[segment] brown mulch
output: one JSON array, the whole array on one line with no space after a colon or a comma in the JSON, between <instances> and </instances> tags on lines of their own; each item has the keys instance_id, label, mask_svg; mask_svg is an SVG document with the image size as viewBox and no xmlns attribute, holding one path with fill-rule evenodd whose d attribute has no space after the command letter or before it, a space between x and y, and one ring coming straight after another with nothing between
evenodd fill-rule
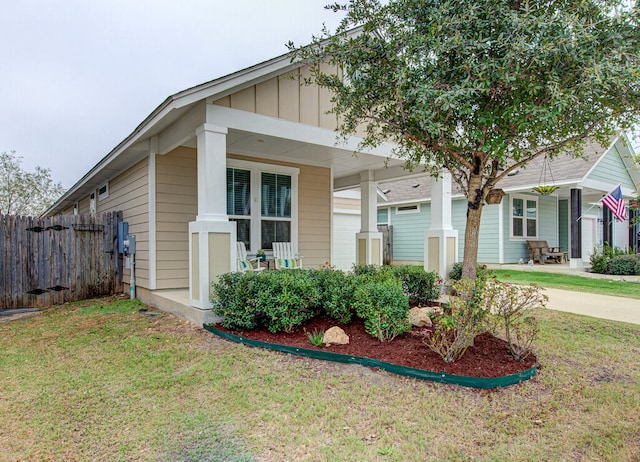
<instances>
[{"instance_id":1,"label":"brown mulch","mask_svg":"<svg viewBox=\"0 0 640 462\"><path fill-rule=\"evenodd\" d=\"M336 345L317 347L310 343L307 332L324 331L338 324L334 321L323 318L314 318L292 333L272 333L264 329L259 329L241 332L228 330L216 325L218 329L248 338L276 344L320 350L349 355L366 357L404 366L430 371L475 377L497 377L514 374L528 369L534 366L537 360L533 353L522 361L515 361L509 353L507 343L503 340L487 333L477 336L473 346L469 347L464 356L459 360L452 363L446 363L422 341L424 335L430 332L424 328L415 328L410 332L396 338L389 342L380 342L365 331L363 321L357 320L346 326L339 326L349 335L350 343L346 345Z\"/></svg>"}]
</instances>

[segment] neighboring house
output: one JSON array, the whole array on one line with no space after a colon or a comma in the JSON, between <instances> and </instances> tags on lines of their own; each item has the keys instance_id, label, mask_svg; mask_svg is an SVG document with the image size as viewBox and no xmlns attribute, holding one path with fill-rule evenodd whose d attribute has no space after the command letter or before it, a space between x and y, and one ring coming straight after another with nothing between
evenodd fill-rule
<instances>
[{"instance_id":1,"label":"neighboring house","mask_svg":"<svg viewBox=\"0 0 640 462\"><path fill-rule=\"evenodd\" d=\"M500 205L485 205L482 216L478 256L479 263L516 263L528 260L527 239L546 240L550 246L558 246L569 255L572 265L578 267L587 262L594 248L605 243L625 249L636 246L637 229L629 226L629 220L621 223L614 219L608 209L602 207L601 198L620 184L624 197L629 198L636 194L636 185L640 184L640 172L633 158L633 153L626 138L622 136L606 148L594 143L588 146L583 159L562 155L547 164L543 158L538 159L504 179L499 185L506 193ZM379 192L377 224L392 226L392 259L395 264L422 264L425 260L425 233L431 227L431 178L424 177L379 183ZM462 260L464 249L464 234L466 222L466 201L454 183L452 193L451 226L459 232L458 247L458 260ZM572 190L575 197L581 195L574 207L581 211L574 216L580 217L581 226L571 229L571 200ZM553 193L544 197L532 190L546 179L547 183L560 187ZM353 236L354 227L345 232ZM349 261L341 265L348 268Z\"/></svg>"},{"instance_id":2,"label":"neighboring house","mask_svg":"<svg viewBox=\"0 0 640 462\"><path fill-rule=\"evenodd\" d=\"M381 263L382 236L376 230L376 190L378 182L407 175L400 160L390 158L391 146L386 144L371 152L354 153L360 140L355 137L345 144L336 144L336 117L326 113L330 106L330 95L326 90L300 84L310 74L307 68L291 61L288 54L181 92L166 99L119 144L60 198L45 214L50 215L122 210L130 234L137 236L135 276L138 298L154 306L157 294L181 291L190 307L180 314L198 324L210 316L210 287L219 275L236 269L236 240L244 241L250 255L263 247L269 256L273 241L289 241L304 258L304 267L318 267L332 260L333 189L359 188L364 192L364 207L358 213L367 219L358 232L357 260L364 263ZM124 281L130 280L125 270Z\"/></svg>"}]
</instances>

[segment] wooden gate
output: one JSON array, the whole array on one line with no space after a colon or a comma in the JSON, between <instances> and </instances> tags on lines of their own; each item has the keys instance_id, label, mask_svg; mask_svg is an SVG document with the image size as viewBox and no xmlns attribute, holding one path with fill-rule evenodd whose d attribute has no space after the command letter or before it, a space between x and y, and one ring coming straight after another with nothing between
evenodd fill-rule
<instances>
[{"instance_id":1,"label":"wooden gate","mask_svg":"<svg viewBox=\"0 0 640 462\"><path fill-rule=\"evenodd\" d=\"M40 218L0 215L0 309L46 306L122 292L122 259L117 250L118 221L122 221L122 212L112 212L98 215L71 215Z\"/></svg>"},{"instance_id":2,"label":"wooden gate","mask_svg":"<svg viewBox=\"0 0 640 462\"><path fill-rule=\"evenodd\" d=\"M391 265L393 257L393 225L378 225L378 231L383 234L383 265Z\"/></svg>"}]
</instances>

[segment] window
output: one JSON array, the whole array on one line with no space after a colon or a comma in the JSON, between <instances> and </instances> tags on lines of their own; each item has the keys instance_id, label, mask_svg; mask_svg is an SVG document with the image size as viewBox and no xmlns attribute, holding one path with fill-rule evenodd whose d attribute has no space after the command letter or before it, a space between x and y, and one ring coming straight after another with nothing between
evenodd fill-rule
<instances>
[{"instance_id":1,"label":"window","mask_svg":"<svg viewBox=\"0 0 640 462\"><path fill-rule=\"evenodd\" d=\"M294 168L248 162L229 159L227 171L227 212L230 220L237 222L237 240L244 242L249 252L255 252L259 249L271 250L273 242L297 242L297 177L299 170Z\"/></svg>"},{"instance_id":2,"label":"window","mask_svg":"<svg viewBox=\"0 0 640 462\"><path fill-rule=\"evenodd\" d=\"M511 199L511 236L514 238L537 238L537 224L538 220L537 213L537 199L531 198L512 196Z\"/></svg>"},{"instance_id":3,"label":"window","mask_svg":"<svg viewBox=\"0 0 640 462\"><path fill-rule=\"evenodd\" d=\"M96 214L97 211L96 206L96 193L94 192L93 191L90 195L89 207L91 215L92 214Z\"/></svg>"},{"instance_id":4,"label":"window","mask_svg":"<svg viewBox=\"0 0 640 462\"><path fill-rule=\"evenodd\" d=\"M420 211L420 207L419 203L414 205L400 206L396 207L396 214L400 214L419 213Z\"/></svg>"},{"instance_id":5,"label":"window","mask_svg":"<svg viewBox=\"0 0 640 462\"><path fill-rule=\"evenodd\" d=\"M79 203L76 201L74 204L73 213L74 215L78 215L79 213Z\"/></svg>"},{"instance_id":6,"label":"window","mask_svg":"<svg viewBox=\"0 0 640 462\"><path fill-rule=\"evenodd\" d=\"M109 197L109 192L108 183L103 184L98 190L98 200L101 201Z\"/></svg>"},{"instance_id":7,"label":"window","mask_svg":"<svg viewBox=\"0 0 640 462\"><path fill-rule=\"evenodd\" d=\"M246 248L251 250L251 194L250 171L241 169L227 168L227 213L231 221L237 222L237 240L244 242Z\"/></svg>"}]
</instances>

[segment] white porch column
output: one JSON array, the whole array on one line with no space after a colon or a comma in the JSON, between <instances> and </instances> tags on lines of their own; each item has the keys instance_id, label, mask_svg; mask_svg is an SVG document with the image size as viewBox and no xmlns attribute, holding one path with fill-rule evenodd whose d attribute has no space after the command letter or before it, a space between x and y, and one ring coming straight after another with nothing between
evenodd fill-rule
<instances>
[{"instance_id":1,"label":"white porch column","mask_svg":"<svg viewBox=\"0 0 640 462\"><path fill-rule=\"evenodd\" d=\"M377 188L378 184L374 179L371 171L361 173L361 230L356 236L356 260L357 264L371 264L382 266L383 262L383 240L382 233L378 232L377 227Z\"/></svg>"},{"instance_id":2,"label":"white porch column","mask_svg":"<svg viewBox=\"0 0 640 462\"><path fill-rule=\"evenodd\" d=\"M446 277L451 270L454 263L458 261L458 231L453 229L451 220L452 212L451 174L447 171L442 171L439 178L431 178L431 226L425 233L424 258L424 271L435 271L442 277Z\"/></svg>"},{"instance_id":3,"label":"white porch column","mask_svg":"<svg viewBox=\"0 0 640 462\"><path fill-rule=\"evenodd\" d=\"M190 305L206 311L211 308L210 296L211 284L217 280L218 276L235 269L236 253L236 223L229 221L226 212L226 142L227 128L205 124L196 130L197 140L197 170L198 212L195 222L189 223L190 238L189 243L189 291Z\"/></svg>"}]
</instances>

